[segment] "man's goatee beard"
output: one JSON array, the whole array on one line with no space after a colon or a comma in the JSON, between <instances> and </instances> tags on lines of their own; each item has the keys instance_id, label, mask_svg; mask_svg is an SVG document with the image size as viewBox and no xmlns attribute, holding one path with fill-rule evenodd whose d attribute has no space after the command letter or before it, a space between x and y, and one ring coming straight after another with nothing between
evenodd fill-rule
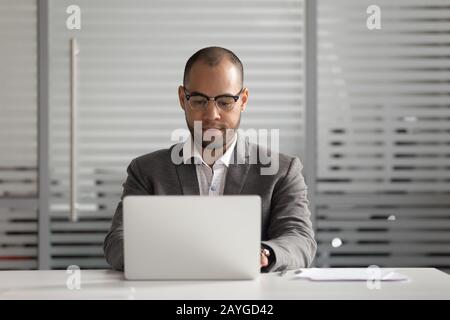
<instances>
[{"instance_id":1,"label":"man's goatee beard","mask_svg":"<svg viewBox=\"0 0 450 320\"><path fill-rule=\"evenodd\" d=\"M190 126L187 120L188 128L194 141L194 143L197 147L201 147L203 149L225 149L227 144L232 141L239 127L240 121L240 116L236 128L225 129L220 129L220 135L214 134L213 130L209 130L203 131L202 125L202 121L194 121L194 128Z\"/></svg>"}]
</instances>

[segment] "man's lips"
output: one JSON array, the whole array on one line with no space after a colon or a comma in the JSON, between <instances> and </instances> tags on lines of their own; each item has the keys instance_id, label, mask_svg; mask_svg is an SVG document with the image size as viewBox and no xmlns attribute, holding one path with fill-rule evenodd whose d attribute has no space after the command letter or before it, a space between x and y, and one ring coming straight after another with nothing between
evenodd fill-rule
<instances>
[{"instance_id":1,"label":"man's lips","mask_svg":"<svg viewBox=\"0 0 450 320\"><path fill-rule=\"evenodd\" d=\"M203 131L212 130L217 130L221 131L225 130L223 128L213 127L209 127L207 128L202 128Z\"/></svg>"}]
</instances>

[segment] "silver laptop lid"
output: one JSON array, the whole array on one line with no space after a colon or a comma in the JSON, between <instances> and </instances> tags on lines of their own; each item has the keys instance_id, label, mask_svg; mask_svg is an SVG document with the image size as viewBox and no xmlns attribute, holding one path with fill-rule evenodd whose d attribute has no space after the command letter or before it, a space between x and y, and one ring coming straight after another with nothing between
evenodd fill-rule
<instances>
[{"instance_id":1,"label":"silver laptop lid","mask_svg":"<svg viewBox=\"0 0 450 320\"><path fill-rule=\"evenodd\" d=\"M259 196L226 196L126 196L123 201L124 223L124 243L125 277L130 280L173 279L255 279L260 273L261 210L261 200Z\"/></svg>"}]
</instances>

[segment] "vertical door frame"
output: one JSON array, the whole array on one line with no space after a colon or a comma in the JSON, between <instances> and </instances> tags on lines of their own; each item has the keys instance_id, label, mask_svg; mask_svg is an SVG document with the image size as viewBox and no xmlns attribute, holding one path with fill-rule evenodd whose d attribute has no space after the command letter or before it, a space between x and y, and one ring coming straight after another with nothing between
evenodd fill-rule
<instances>
[{"instance_id":1,"label":"vertical door frame","mask_svg":"<svg viewBox=\"0 0 450 320\"><path fill-rule=\"evenodd\" d=\"M315 215L315 197L316 193L317 163L317 90L317 0L305 0L305 29L304 33L305 37L305 74L304 78L305 92L305 145L304 166L305 178L308 184L308 193L313 216Z\"/></svg>"},{"instance_id":2,"label":"vertical door frame","mask_svg":"<svg viewBox=\"0 0 450 320\"><path fill-rule=\"evenodd\" d=\"M48 66L49 54L49 35L48 30L49 4L49 0L37 0L37 17L38 69L38 145L38 268L42 270L50 269L50 200L49 157L49 70Z\"/></svg>"},{"instance_id":3,"label":"vertical door frame","mask_svg":"<svg viewBox=\"0 0 450 320\"><path fill-rule=\"evenodd\" d=\"M317 231L316 218L317 213L316 198L317 160L318 160L317 149L317 67L317 0L305 0L305 13L304 20L305 18L304 28L305 44L304 48L305 52L305 71L304 75L305 99L305 142L304 167L304 174L308 187L308 192L309 208L312 214L311 219L313 224L313 228Z\"/></svg>"}]
</instances>

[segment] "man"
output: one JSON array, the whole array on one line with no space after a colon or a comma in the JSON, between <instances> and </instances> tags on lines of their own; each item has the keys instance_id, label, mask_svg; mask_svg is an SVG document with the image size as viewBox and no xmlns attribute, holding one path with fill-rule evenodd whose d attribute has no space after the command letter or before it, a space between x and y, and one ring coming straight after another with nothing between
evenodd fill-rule
<instances>
[{"instance_id":1,"label":"man","mask_svg":"<svg viewBox=\"0 0 450 320\"><path fill-rule=\"evenodd\" d=\"M242 63L234 53L226 49L218 47L208 47L198 51L187 61L184 73L183 86L179 86L178 91L180 106L184 111L186 120L191 136L186 142L136 158L130 164L121 200L128 195L223 195L234 194L259 195L262 200L262 221L261 270L265 272L306 267L310 265L315 256L316 248L308 206L307 187L301 173L302 165L298 158L276 153L270 154L278 160L278 170L272 174L261 174L261 170L268 165L260 162L261 146L243 141L241 136L236 133L240 123L241 113L245 111L247 104L249 91L243 85L244 76ZM111 228L105 239L104 250L107 261L114 269L124 270L123 246L122 201L120 201L113 219ZM244 146L244 151L240 152L239 144ZM175 159L178 154L182 160Z\"/></svg>"}]
</instances>

